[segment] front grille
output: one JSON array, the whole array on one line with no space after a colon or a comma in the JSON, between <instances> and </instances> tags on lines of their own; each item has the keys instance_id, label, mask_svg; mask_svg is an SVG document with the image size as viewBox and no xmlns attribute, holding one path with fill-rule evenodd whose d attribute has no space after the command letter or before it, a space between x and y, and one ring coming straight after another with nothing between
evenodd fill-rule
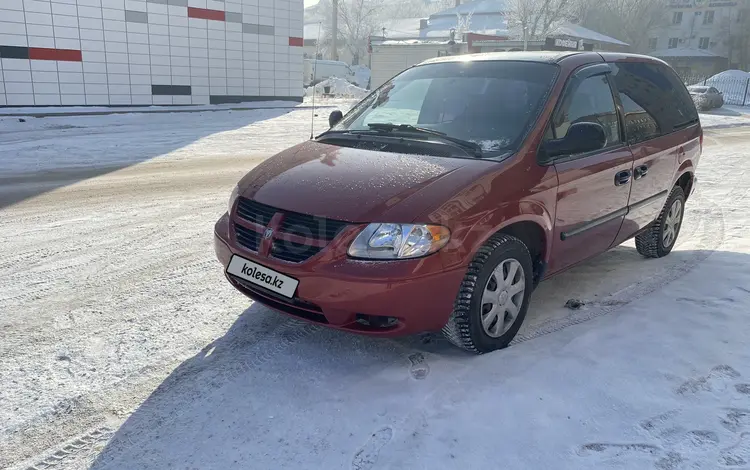
<instances>
[{"instance_id":1,"label":"front grille","mask_svg":"<svg viewBox=\"0 0 750 470\"><path fill-rule=\"evenodd\" d=\"M250 229L245 228L237 224L234 224L235 228L235 231L238 243L249 250L257 252L260 242L261 234L254 231Z\"/></svg>"},{"instance_id":2,"label":"front grille","mask_svg":"<svg viewBox=\"0 0 750 470\"><path fill-rule=\"evenodd\" d=\"M239 198L237 206L237 213L240 218L266 226L269 224L272 217L278 211L274 208L245 198Z\"/></svg>"},{"instance_id":3,"label":"front grille","mask_svg":"<svg viewBox=\"0 0 750 470\"><path fill-rule=\"evenodd\" d=\"M313 243L297 243L281 240L274 240L271 246L270 256L285 262L300 263L319 253L324 248L317 245L319 241L331 242L349 223L346 222L288 211L282 210L244 198L239 198L236 211L237 217L266 227L277 212L283 214L283 219L277 231L282 233L300 236ZM262 234L250 229L235 224L235 232L239 243L250 250L257 252L259 247Z\"/></svg>"}]
</instances>

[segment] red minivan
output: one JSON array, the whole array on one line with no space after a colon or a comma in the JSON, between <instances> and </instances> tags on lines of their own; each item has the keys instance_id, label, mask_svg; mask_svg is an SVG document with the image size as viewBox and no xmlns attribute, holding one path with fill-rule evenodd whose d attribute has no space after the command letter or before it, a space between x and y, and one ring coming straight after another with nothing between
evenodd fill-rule
<instances>
[{"instance_id":1,"label":"red minivan","mask_svg":"<svg viewBox=\"0 0 750 470\"><path fill-rule=\"evenodd\" d=\"M232 192L228 211L215 225L215 249L231 285L250 298L289 315L343 330L381 337L442 330L453 343L470 351L484 353L507 346L522 325L533 289L542 280L635 237L638 251L646 257L663 257L671 251L680 230L685 202L695 187L695 170L702 151L702 131L696 109L684 84L666 63L647 56L586 52L517 52L468 55L433 59L405 71L370 94L347 113L333 112L329 131L271 157L248 173Z\"/></svg>"}]
</instances>

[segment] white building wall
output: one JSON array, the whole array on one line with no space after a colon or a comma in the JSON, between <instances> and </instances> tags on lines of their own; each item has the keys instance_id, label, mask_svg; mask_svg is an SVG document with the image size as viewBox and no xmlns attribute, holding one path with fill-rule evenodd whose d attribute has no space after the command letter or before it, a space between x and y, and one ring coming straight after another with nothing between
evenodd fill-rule
<instances>
[{"instance_id":1,"label":"white building wall","mask_svg":"<svg viewBox=\"0 0 750 470\"><path fill-rule=\"evenodd\" d=\"M703 49L722 57L729 57L730 52L738 52L730 47L731 36L741 36L747 34L747 29L750 25L750 0L670 0L663 26L651 32L649 52L653 50L662 50L670 48L685 49Z\"/></svg>"},{"instance_id":2,"label":"white building wall","mask_svg":"<svg viewBox=\"0 0 750 470\"><path fill-rule=\"evenodd\" d=\"M101 105L202 104L282 99L301 101L303 94L303 0L0 0L0 106Z\"/></svg>"}]
</instances>

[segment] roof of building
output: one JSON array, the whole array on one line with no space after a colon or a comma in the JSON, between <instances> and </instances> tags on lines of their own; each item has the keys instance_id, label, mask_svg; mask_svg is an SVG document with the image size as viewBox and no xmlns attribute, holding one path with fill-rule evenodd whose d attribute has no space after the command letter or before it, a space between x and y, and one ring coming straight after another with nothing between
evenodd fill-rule
<instances>
[{"instance_id":1,"label":"roof of building","mask_svg":"<svg viewBox=\"0 0 750 470\"><path fill-rule=\"evenodd\" d=\"M394 39L409 38L415 38L420 36L420 23L423 18L404 18L402 19L395 19L384 21L383 26L385 29L385 37Z\"/></svg>"},{"instance_id":2,"label":"roof of building","mask_svg":"<svg viewBox=\"0 0 750 470\"><path fill-rule=\"evenodd\" d=\"M503 13L509 11L509 6L505 0L477 0L475 1L462 3L457 7L447 9L431 15L431 18L435 18L443 16L450 16L454 17L458 14L467 14L471 13L476 14L492 14Z\"/></svg>"},{"instance_id":3,"label":"roof of building","mask_svg":"<svg viewBox=\"0 0 750 470\"><path fill-rule=\"evenodd\" d=\"M432 40L428 39L408 39L389 39L373 41L373 45L387 45L385 46L404 45L412 46L419 45L438 45L436 44L444 45L449 44L450 41L446 39L436 39Z\"/></svg>"},{"instance_id":4,"label":"roof of building","mask_svg":"<svg viewBox=\"0 0 750 470\"><path fill-rule=\"evenodd\" d=\"M571 23L566 21L562 23L552 31L551 35L565 35L595 42L612 44L624 46L628 46L628 44L615 38L610 37L584 27L578 24Z\"/></svg>"},{"instance_id":5,"label":"roof of building","mask_svg":"<svg viewBox=\"0 0 750 470\"><path fill-rule=\"evenodd\" d=\"M508 23L508 12L510 8L505 0L475 0L431 15L428 20L427 28L420 31L420 36L429 38L448 37L451 29L458 29L458 15L472 15L468 26L468 31L480 34L503 36L519 36L518 32L513 33ZM550 32L550 36L569 36L593 42L613 44L627 47L628 44L615 38L613 38L568 21L561 21L559 25Z\"/></svg>"}]
</instances>

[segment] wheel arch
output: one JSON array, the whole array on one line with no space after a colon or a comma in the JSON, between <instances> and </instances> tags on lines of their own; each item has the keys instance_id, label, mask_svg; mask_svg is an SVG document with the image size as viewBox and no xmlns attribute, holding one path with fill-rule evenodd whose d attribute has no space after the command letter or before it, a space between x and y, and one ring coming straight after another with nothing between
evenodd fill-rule
<instances>
[{"instance_id":1,"label":"wheel arch","mask_svg":"<svg viewBox=\"0 0 750 470\"><path fill-rule=\"evenodd\" d=\"M506 234L519 239L526 245L531 255L534 271L534 281L536 286L543 276L549 261L551 251L553 226L551 219L547 214L541 215L525 213L503 221L484 232L482 237L477 240L471 252L472 259L478 250L487 243L490 238L498 234Z\"/></svg>"},{"instance_id":2,"label":"wheel arch","mask_svg":"<svg viewBox=\"0 0 750 470\"><path fill-rule=\"evenodd\" d=\"M509 235L519 239L525 244L531 256L533 268L534 285L537 285L541 280L546 269L548 257L551 250L551 229L549 234L537 221L527 220L519 220L504 226L496 232Z\"/></svg>"},{"instance_id":3,"label":"wheel arch","mask_svg":"<svg viewBox=\"0 0 750 470\"><path fill-rule=\"evenodd\" d=\"M686 200L688 199L693 188L694 181L695 179L693 169L694 168L690 167L682 171L678 179L674 183L673 187L679 186L683 191Z\"/></svg>"}]
</instances>

